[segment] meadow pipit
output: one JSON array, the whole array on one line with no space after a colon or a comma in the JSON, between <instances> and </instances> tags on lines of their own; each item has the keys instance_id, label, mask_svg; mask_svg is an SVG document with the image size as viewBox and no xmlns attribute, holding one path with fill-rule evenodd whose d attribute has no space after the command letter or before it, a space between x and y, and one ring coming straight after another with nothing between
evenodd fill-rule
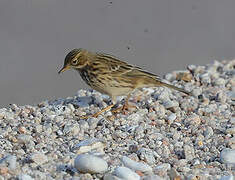
<instances>
[{"instance_id":1,"label":"meadow pipit","mask_svg":"<svg viewBox=\"0 0 235 180\"><path fill-rule=\"evenodd\" d=\"M144 70L139 67L132 65L120 60L117 58L107 54L99 53L95 53L88 51L84 49L75 49L69 52L65 58L63 68L58 72L60 73L72 68L78 71L83 80L92 88L102 93L109 95L112 99L112 104L106 107L100 111L93 115L93 117L97 117L99 115L103 112L112 108L116 103L116 96L127 95L126 101L122 108L128 107L128 100L132 91L138 88L148 87L163 86L177 90L191 96L191 93L183 89L177 87L173 85L163 82L160 77Z\"/></svg>"}]
</instances>

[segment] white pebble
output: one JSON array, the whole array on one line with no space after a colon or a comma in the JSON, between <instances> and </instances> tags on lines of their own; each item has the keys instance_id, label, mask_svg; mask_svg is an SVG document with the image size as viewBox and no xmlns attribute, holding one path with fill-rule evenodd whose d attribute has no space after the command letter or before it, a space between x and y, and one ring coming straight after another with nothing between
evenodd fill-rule
<instances>
[{"instance_id":1,"label":"white pebble","mask_svg":"<svg viewBox=\"0 0 235 180\"><path fill-rule=\"evenodd\" d=\"M39 153L35 153L31 155L31 160L35 162L36 164L41 165L47 162L48 160L47 156L42 153L38 152Z\"/></svg>"},{"instance_id":2,"label":"white pebble","mask_svg":"<svg viewBox=\"0 0 235 180\"><path fill-rule=\"evenodd\" d=\"M87 154L81 154L76 157L74 163L75 168L80 172L85 173L89 173L93 174L98 173L103 173L108 170L108 165L106 161L96 156L91 155Z\"/></svg>"},{"instance_id":3,"label":"white pebble","mask_svg":"<svg viewBox=\"0 0 235 180\"><path fill-rule=\"evenodd\" d=\"M143 177L142 180L164 180L164 179L157 175L148 175L150 176Z\"/></svg>"},{"instance_id":4,"label":"white pebble","mask_svg":"<svg viewBox=\"0 0 235 180\"><path fill-rule=\"evenodd\" d=\"M25 174L21 174L18 176L18 180L35 180L29 175Z\"/></svg>"},{"instance_id":5,"label":"white pebble","mask_svg":"<svg viewBox=\"0 0 235 180\"><path fill-rule=\"evenodd\" d=\"M235 125L235 117L232 117L230 120L231 124Z\"/></svg>"},{"instance_id":6,"label":"white pebble","mask_svg":"<svg viewBox=\"0 0 235 180\"><path fill-rule=\"evenodd\" d=\"M230 91L227 93L228 97L232 98L230 99L234 101L235 99L235 91Z\"/></svg>"},{"instance_id":7,"label":"white pebble","mask_svg":"<svg viewBox=\"0 0 235 180\"><path fill-rule=\"evenodd\" d=\"M115 169L113 173L115 175L123 180L140 180L140 176L136 173L131 170L131 169L124 167L119 167L115 168Z\"/></svg>"},{"instance_id":8,"label":"white pebble","mask_svg":"<svg viewBox=\"0 0 235 180\"><path fill-rule=\"evenodd\" d=\"M172 122L173 121L176 119L176 115L177 114L173 113L169 115L167 119Z\"/></svg>"},{"instance_id":9,"label":"white pebble","mask_svg":"<svg viewBox=\"0 0 235 180\"><path fill-rule=\"evenodd\" d=\"M225 148L225 150L224 148L220 154L220 159L223 163L227 164L231 164L235 165L235 150L233 149Z\"/></svg>"},{"instance_id":10,"label":"white pebble","mask_svg":"<svg viewBox=\"0 0 235 180\"><path fill-rule=\"evenodd\" d=\"M75 150L77 154L81 154L86 153L91 151L95 151L94 150L102 153L105 146L105 144L102 140L95 138L89 138L91 139L87 139L83 141L82 141L74 146L73 149L74 150Z\"/></svg>"},{"instance_id":11,"label":"white pebble","mask_svg":"<svg viewBox=\"0 0 235 180\"><path fill-rule=\"evenodd\" d=\"M224 176L219 179L221 180L234 180L234 176L230 175L231 176Z\"/></svg>"},{"instance_id":12,"label":"white pebble","mask_svg":"<svg viewBox=\"0 0 235 180\"><path fill-rule=\"evenodd\" d=\"M123 161L124 166L125 166L135 171L148 172L152 172L152 168L148 165L140 162L135 162L137 161L132 160L129 158L125 156L124 155L121 159L122 163Z\"/></svg>"},{"instance_id":13,"label":"white pebble","mask_svg":"<svg viewBox=\"0 0 235 180\"><path fill-rule=\"evenodd\" d=\"M121 179L116 176L109 173L108 173L104 175L103 180L123 180Z\"/></svg>"}]
</instances>

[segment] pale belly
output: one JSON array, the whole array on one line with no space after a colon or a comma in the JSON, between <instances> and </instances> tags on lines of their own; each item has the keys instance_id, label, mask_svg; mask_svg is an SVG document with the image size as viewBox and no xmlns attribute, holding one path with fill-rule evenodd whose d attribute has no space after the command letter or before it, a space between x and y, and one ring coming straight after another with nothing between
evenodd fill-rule
<instances>
[{"instance_id":1,"label":"pale belly","mask_svg":"<svg viewBox=\"0 0 235 180\"><path fill-rule=\"evenodd\" d=\"M123 82L122 80L122 87L120 87L120 82L118 82L114 77L112 80L100 81L103 79L98 76L90 78L91 77L88 73L87 71L80 71L80 74L83 80L92 88L100 92L101 93L109 95L112 99L113 98L117 96L120 96L127 95L132 92L133 88L131 87L130 86L130 82Z\"/></svg>"}]
</instances>

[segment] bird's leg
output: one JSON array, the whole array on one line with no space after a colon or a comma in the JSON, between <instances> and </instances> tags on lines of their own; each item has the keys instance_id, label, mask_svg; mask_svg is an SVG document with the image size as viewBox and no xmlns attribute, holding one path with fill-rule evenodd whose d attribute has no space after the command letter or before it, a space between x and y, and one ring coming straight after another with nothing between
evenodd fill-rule
<instances>
[{"instance_id":1,"label":"bird's leg","mask_svg":"<svg viewBox=\"0 0 235 180\"><path fill-rule=\"evenodd\" d=\"M104 108L100 111L92 115L92 117L96 117L95 118L97 117L104 112L110 109L115 105L113 104L110 105Z\"/></svg>"},{"instance_id":2,"label":"bird's leg","mask_svg":"<svg viewBox=\"0 0 235 180\"><path fill-rule=\"evenodd\" d=\"M106 111L110 109L115 105L116 99L115 97L112 97L112 104L104 108L100 111L94 114L89 116L90 115L86 116L82 116L79 118L86 119L87 119L91 117L97 118L99 115Z\"/></svg>"}]
</instances>

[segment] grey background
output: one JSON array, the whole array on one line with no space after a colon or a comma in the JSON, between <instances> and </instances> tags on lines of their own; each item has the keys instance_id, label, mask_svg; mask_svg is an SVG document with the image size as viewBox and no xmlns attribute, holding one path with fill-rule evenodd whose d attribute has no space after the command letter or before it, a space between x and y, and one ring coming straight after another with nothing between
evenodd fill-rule
<instances>
[{"instance_id":1,"label":"grey background","mask_svg":"<svg viewBox=\"0 0 235 180\"><path fill-rule=\"evenodd\" d=\"M61 97L73 96L77 90L88 87L81 80L78 74L72 70L60 75L56 74L63 64L64 56L73 48L86 48L93 51L100 51L112 54L126 60L131 63L141 66L157 74L162 75L170 71L184 69L189 64L198 64L203 65L211 62L215 59L233 58L235 54L235 0L230 0L115 0L0 0L0 107L6 106L10 103L25 104L35 104L46 99L50 100Z\"/></svg>"}]
</instances>

